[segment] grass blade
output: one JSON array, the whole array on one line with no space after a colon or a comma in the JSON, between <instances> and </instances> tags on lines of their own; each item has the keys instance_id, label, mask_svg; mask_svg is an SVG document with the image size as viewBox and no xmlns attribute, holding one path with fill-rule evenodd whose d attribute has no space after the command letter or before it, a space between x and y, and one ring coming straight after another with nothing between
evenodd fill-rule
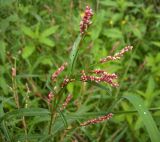
<instances>
[{"instance_id":1,"label":"grass blade","mask_svg":"<svg viewBox=\"0 0 160 142\"><path fill-rule=\"evenodd\" d=\"M67 129L68 125L67 121L63 113L59 108L58 111L59 115L60 113L60 118L61 118L63 122L65 127L66 127Z\"/></svg>"},{"instance_id":2,"label":"grass blade","mask_svg":"<svg viewBox=\"0 0 160 142\"><path fill-rule=\"evenodd\" d=\"M11 112L7 112L4 116L0 117L0 122L3 120L13 118L11 117L15 117L30 116L44 116L45 114L45 116L50 114L50 113L47 109L39 108L20 108L22 109L18 109L16 110Z\"/></svg>"},{"instance_id":3,"label":"grass blade","mask_svg":"<svg viewBox=\"0 0 160 142\"><path fill-rule=\"evenodd\" d=\"M125 99L129 100L130 104L131 102L135 108L138 112L146 128L152 142L159 142L160 138L160 134L154 120L153 119L151 114L145 106L143 100L138 96L130 95L126 95L128 96L123 96L123 98L127 98Z\"/></svg>"},{"instance_id":4,"label":"grass blade","mask_svg":"<svg viewBox=\"0 0 160 142\"><path fill-rule=\"evenodd\" d=\"M26 136L22 134L23 135L19 135L15 137L14 141L25 141L25 140L29 141L30 140L34 140L38 141L47 135L40 134L36 134L28 135L26 138Z\"/></svg>"},{"instance_id":5,"label":"grass blade","mask_svg":"<svg viewBox=\"0 0 160 142\"><path fill-rule=\"evenodd\" d=\"M2 121L0 125L0 130L4 135L7 141L10 142L11 142L10 135L9 136L9 131L4 121ZM3 105L3 103L1 103L0 106L0 116L4 116Z\"/></svg>"},{"instance_id":6,"label":"grass blade","mask_svg":"<svg viewBox=\"0 0 160 142\"><path fill-rule=\"evenodd\" d=\"M112 96L111 89L110 91L109 87L107 87L99 83L94 82L90 81L87 81L87 83L89 83L95 86L100 88L100 89L104 90L111 96Z\"/></svg>"},{"instance_id":7,"label":"grass blade","mask_svg":"<svg viewBox=\"0 0 160 142\"><path fill-rule=\"evenodd\" d=\"M72 50L70 56L70 75L72 73L73 69L76 59L78 51L78 47L82 38L81 35L79 35L73 45Z\"/></svg>"}]
</instances>

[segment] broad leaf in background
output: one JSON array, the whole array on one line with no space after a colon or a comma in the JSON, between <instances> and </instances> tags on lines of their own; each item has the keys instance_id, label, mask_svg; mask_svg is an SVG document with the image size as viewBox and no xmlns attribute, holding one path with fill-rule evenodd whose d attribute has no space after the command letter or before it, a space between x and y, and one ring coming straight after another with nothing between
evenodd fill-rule
<instances>
[{"instance_id":1,"label":"broad leaf in background","mask_svg":"<svg viewBox=\"0 0 160 142\"><path fill-rule=\"evenodd\" d=\"M25 60L26 59L35 51L35 46L33 45L28 45L23 49L22 56Z\"/></svg>"},{"instance_id":2,"label":"broad leaf in background","mask_svg":"<svg viewBox=\"0 0 160 142\"><path fill-rule=\"evenodd\" d=\"M47 37L51 35L57 31L58 27L59 26L55 26L51 27L43 31L40 36L45 37Z\"/></svg>"},{"instance_id":3,"label":"broad leaf in background","mask_svg":"<svg viewBox=\"0 0 160 142\"><path fill-rule=\"evenodd\" d=\"M50 47L56 46L55 45L54 41L48 38L44 37L40 37L39 40L39 42L44 44Z\"/></svg>"},{"instance_id":4,"label":"broad leaf in background","mask_svg":"<svg viewBox=\"0 0 160 142\"><path fill-rule=\"evenodd\" d=\"M23 25L21 28L25 35L29 36L29 37L34 39L35 37L36 39L35 33L31 30L32 29L28 27Z\"/></svg>"},{"instance_id":5,"label":"broad leaf in background","mask_svg":"<svg viewBox=\"0 0 160 142\"><path fill-rule=\"evenodd\" d=\"M122 32L117 28L110 28L112 29L108 29L104 30L103 34L108 37L111 38L119 39L123 38Z\"/></svg>"}]
</instances>

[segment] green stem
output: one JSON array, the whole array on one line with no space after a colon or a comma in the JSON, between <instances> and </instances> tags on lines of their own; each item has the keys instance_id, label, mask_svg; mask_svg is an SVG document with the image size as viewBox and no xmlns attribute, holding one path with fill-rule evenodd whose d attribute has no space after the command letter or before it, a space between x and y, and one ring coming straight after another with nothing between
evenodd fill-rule
<instances>
[{"instance_id":1,"label":"green stem","mask_svg":"<svg viewBox=\"0 0 160 142\"><path fill-rule=\"evenodd\" d=\"M53 125L54 125L56 118L57 114L56 111L59 106L58 105L60 101L61 95L63 94L64 90L64 88L60 90L56 95L52 104L51 109L51 119L49 125L49 129L48 134L51 134L51 130ZM55 104L55 106L52 105Z\"/></svg>"},{"instance_id":2,"label":"green stem","mask_svg":"<svg viewBox=\"0 0 160 142\"><path fill-rule=\"evenodd\" d=\"M53 114L51 114L51 119L49 125L49 129L48 133L50 136L51 132L52 124L53 118Z\"/></svg>"},{"instance_id":3,"label":"green stem","mask_svg":"<svg viewBox=\"0 0 160 142\"><path fill-rule=\"evenodd\" d=\"M20 105L19 98L17 91L17 85L16 76L12 76L12 85L13 93L15 101L17 108L18 109L20 109ZM26 137L25 142L28 142L27 137L27 125L25 119L25 117L22 117L22 124L24 128L25 135ZM16 58L15 61L14 66L15 70L17 70L16 65Z\"/></svg>"}]
</instances>

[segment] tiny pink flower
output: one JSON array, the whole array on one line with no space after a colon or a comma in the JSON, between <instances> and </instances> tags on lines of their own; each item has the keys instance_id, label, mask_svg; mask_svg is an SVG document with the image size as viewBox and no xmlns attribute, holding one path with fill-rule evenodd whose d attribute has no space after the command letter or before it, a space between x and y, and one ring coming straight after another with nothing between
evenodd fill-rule
<instances>
[{"instance_id":1,"label":"tiny pink flower","mask_svg":"<svg viewBox=\"0 0 160 142\"><path fill-rule=\"evenodd\" d=\"M66 63L68 62L64 63L60 68L59 66L58 70L53 73L51 79L53 80L51 81L55 81L57 77L65 68L68 64Z\"/></svg>"},{"instance_id":2,"label":"tiny pink flower","mask_svg":"<svg viewBox=\"0 0 160 142\"><path fill-rule=\"evenodd\" d=\"M65 77L65 80L64 78L62 85L61 83L61 88L63 88L69 84L69 83L74 81L76 79L71 79L67 77Z\"/></svg>"},{"instance_id":3,"label":"tiny pink flower","mask_svg":"<svg viewBox=\"0 0 160 142\"><path fill-rule=\"evenodd\" d=\"M119 86L117 82L114 82L115 79L117 79L117 75L115 73L111 74L108 73L102 70L97 70L91 71L94 73L100 76L96 76L86 75L84 71L84 70L80 73L82 74L81 77L81 81L85 82L88 81L93 81L97 83L102 82L108 83L109 84L113 87L118 87Z\"/></svg>"},{"instance_id":4,"label":"tiny pink flower","mask_svg":"<svg viewBox=\"0 0 160 142\"><path fill-rule=\"evenodd\" d=\"M66 99L65 101L60 109L61 111L65 109L72 98L73 96L70 94L69 94Z\"/></svg>"},{"instance_id":5,"label":"tiny pink flower","mask_svg":"<svg viewBox=\"0 0 160 142\"><path fill-rule=\"evenodd\" d=\"M85 126L93 124L99 123L103 121L108 120L111 118L112 118L113 114L111 113L108 114L103 116L93 119L87 121L80 124L80 126Z\"/></svg>"},{"instance_id":6,"label":"tiny pink flower","mask_svg":"<svg viewBox=\"0 0 160 142\"><path fill-rule=\"evenodd\" d=\"M12 77L15 77L16 75L16 68L12 67Z\"/></svg>"},{"instance_id":7,"label":"tiny pink flower","mask_svg":"<svg viewBox=\"0 0 160 142\"><path fill-rule=\"evenodd\" d=\"M92 23L90 19L92 18L93 14L92 9L88 6L86 6L85 12L81 22L80 23L80 32L82 36L84 33L88 28L91 23Z\"/></svg>"},{"instance_id":8,"label":"tiny pink flower","mask_svg":"<svg viewBox=\"0 0 160 142\"><path fill-rule=\"evenodd\" d=\"M117 53L113 56L108 56L105 58L100 59L100 63L103 63L108 61L119 60L124 54L124 53L129 51L132 50L133 46L126 46L126 47L121 50L121 51Z\"/></svg>"},{"instance_id":9,"label":"tiny pink flower","mask_svg":"<svg viewBox=\"0 0 160 142\"><path fill-rule=\"evenodd\" d=\"M48 102L51 102L52 98L53 100L54 94L51 92L50 91L47 97L48 97Z\"/></svg>"}]
</instances>

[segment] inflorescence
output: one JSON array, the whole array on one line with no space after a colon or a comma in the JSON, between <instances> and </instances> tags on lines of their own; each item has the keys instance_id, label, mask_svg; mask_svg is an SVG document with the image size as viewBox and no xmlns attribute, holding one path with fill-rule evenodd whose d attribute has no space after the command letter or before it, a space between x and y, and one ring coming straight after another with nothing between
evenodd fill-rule
<instances>
[{"instance_id":1,"label":"inflorescence","mask_svg":"<svg viewBox=\"0 0 160 142\"><path fill-rule=\"evenodd\" d=\"M57 77L65 68L68 64L66 61L59 69L58 67L58 70L53 73L51 77L52 81L55 81Z\"/></svg>"},{"instance_id":2,"label":"inflorescence","mask_svg":"<svg viewBox=\"0 0 160 142\"><path fill-rule=\"evenodd\" d=\"M80 32L82 36L88 28L91 24L91 22L92 24L91 19L93 15L92 9L88 6L86 6L85 12L83 17L80 23Z\"/></svg>"},{"instance_id":3,"label":"inflorescence","mask_svg":"<svg viewBox=\"0 0 160 142\"><path fill-rule=\"evenodd\" d=\"M12 67L12 68L11 71L12 69L11 75L12 73L12 77L16 77L16 68Z\"/></svg>"},{"instance_id":4,"label":"inflorescence","mask_svg":"<svg viewBox=\"0 0 160 142\"><path fill-rule=\"evenodd\" d=\"M61 111L65 109L72 98L73 97L70 93L66 98L66 99L61 108L60 109Z\"/></svg>"},{"instance_id":5,"label":"inflorescence","mask_svg":"<svg viewBox=\"0 0 160 142\"><path fill-rule=\"evenodd\" d=\"M69 84L71 82L75 81L75 79L71 79L67 77L65 77L65 80L64 78L62 85L61 83L61 88L63 88Z\"/></svg>"},{"instance_id":6,"label":"inflorescence","mask_svg":"<svg viewBox=\"0 0 160 142\"><path fill-rule=\"evenodd\" d=\"M51 102L54 96L55 95L51 92L50 91L47 97L48 98L48 102Z\"/></svg>"},{"instance_id":7,"label":"inflorescence","mask_svg":"<svg viewBox=\"0 0 160 142\"><path fill-rule=\"evenodd\" d=\"M117 79L117 75L113 73L114 74L110 74L102 70L97 70L91 71L94 73L100 76L94 76L86 75L83 69L81 72L82 76L81 74L81 81L85 82L88 81L93 81L97 83L102 82L108 83L109 84L114 87L118 87L119 86L117 82L114 82L115 79Z\"/></svg>"},{"instance_id":8,"label":"inflorescence","mask_svg":"<svg viewBox=\"0 0 160 142\"><path fill-rule=\"evenodd\" d=\"M100 63L103 63L109 61L113 60L111 61L115 60L120 59L124 54L125 53L131 50L132 50L133 46L126 46L126 47L121 50L121 51L117 53L113 56L107 56L106 58L100 59Z\"/></svg>"},{"instance_id":9,"label":"inflorescence","mask_svg":"<svg viewBox=\"0 0 160 142\"><path fill-rule=\"evenodd\" d=\"M80 124L80 126L85 126L93 124L99 123L103 121L108 120L111 118L112 118L113 114L111 113L108 114L103 116L93 119L87 121Z\"/></svg>"},{"instance_id":10,"label":"inflorescence","mask_svg":"<svg viewBox=\"0 0 160 142\"><path fill-rule=\"evenodd\" d=\"M99 83L103 82L109 84L113 87L118 87L119 85L116 80L118 78L116 74L114 73L111 74L103 70L99 69L94 69L96 70L87 71L92 75L86 75L85 71L83 70L82 69L80 78L82 82L86 82L89 81ZM91 23L91 19L93 15L92 9L88 6L87 5L83 17L80 23L80 34L83 35L87 30ZM124 54L125 53L131 50L132 50L133 47L131 46L127 46L121 50L117 53L112 56L108 56L99 60L99 63L103 63L108 61L112 61L120 59ZM86 126L92 124L99 123L106 120L109 120L114 115L111 113L108 114L94 119L92 119L87 121L80 124L80 126ZM65 63L60 67L59 67L57 71L55 71L52 75L51 80L55 82L59 74L65 69L68 64L66 63ZM62 88L66 87L69 83L75 81L75 79L71 78L66 76L61 84L61 88ZM66 98L60 109L61 111L64 110L72 98L73 97L70 93ZM48 100L49 102L53 99L54 95L51 91L48 95ZM15 76L16 73L13 72L15 72L13 68L12 71L12 76Z\"/></svg>"}]
</instances>

